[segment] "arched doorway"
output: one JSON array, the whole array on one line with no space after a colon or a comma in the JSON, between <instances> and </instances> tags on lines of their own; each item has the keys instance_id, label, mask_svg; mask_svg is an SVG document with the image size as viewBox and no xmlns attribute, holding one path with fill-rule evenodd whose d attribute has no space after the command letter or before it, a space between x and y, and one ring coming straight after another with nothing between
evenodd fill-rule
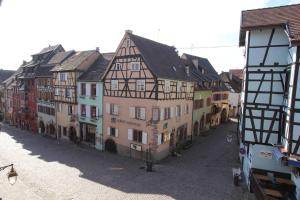
<instances>
[{"instance_id":1,"label":"arched doorway","mask_svg":"<svg viewBox=\"0 0 300 200\"><path fill-rule=\"evenodd\" d=\"M199 124L197 120L194 124L194 126L193 130L194 136L197 136L199 133Z\"/></svg>"},{"instance_id":2,"label":"arched doorway","mask_svg":"<svg viewBox=\"0 0 300 200\"><path fill-rule=\"evenodd\" d=\"M74 127L70 126L69 129L69 137L70 141L74 141L75 143L76 135L76 131Z\"/></svg>"},{"instance_id":3,"label":"arched doorway","mask_svg":"<svg viewBox=\"0 0 300 200\"><path fill-rule=\"evenodd\" d=\"M221 123L227 122L227 110L224 108L221 113Z\"/></svg>"},{"instance_id":4,"label":"arched doorway","mask_svg":"<svg viewBox=\"0 0 300 200\"><path fill-rule=\"evenodd\" d=\"M45 126L43 122L44 121L40 121L39 126L41 134L44 134L45 132Z\"/></svg>"},{"instance_id":5,"label":"arched doorway","mask_svg":"<svg viewBox=\"0 0 300 200\"><path fill-rule=\"evenodd\" d=\"M107 139L105 142L105 150L113 153L117 153L117 149L115 141L112 139Z\"/></svg>"}]
</instances>

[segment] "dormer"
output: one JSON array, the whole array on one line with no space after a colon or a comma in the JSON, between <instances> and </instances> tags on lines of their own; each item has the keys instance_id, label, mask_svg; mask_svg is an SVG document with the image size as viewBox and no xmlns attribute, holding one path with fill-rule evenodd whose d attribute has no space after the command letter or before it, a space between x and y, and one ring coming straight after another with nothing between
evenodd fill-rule
<instances>
[{"instance_id":1,"label":"dormer","mask_svg":"<svg viewBox=\"0 0 300 200\"><path fill-rule=\"evenodd\" d=\"M198 67L199 64L198 59L193 59L192 61L197 70L199 69L199 65Z\"/></svg>"},{"instance_id":2,"label":"dormer","mask_svg":"<svg viewBox=\"0 0 300 200\"><path fill-rule=\"evenodd\" d=\"M189 66L185 66L185 71L188 77L190 75L190 71Z\"/></svg>"}]
</instances>

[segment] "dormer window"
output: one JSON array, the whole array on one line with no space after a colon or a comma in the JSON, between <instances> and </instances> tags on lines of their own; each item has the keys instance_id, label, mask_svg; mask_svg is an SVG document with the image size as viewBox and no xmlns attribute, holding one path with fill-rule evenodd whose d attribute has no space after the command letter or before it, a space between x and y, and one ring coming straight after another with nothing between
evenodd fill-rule
<instances>
[{"instance_id":1,"label":"dormer window","mask_svg":"<svg viewBox=\"0 0 300 200\"><path fill-rule=\"evenodd\" d=\"M204 69L201 69L201 73L204 74L205 73Z\"/></svg>"}]
</instances>

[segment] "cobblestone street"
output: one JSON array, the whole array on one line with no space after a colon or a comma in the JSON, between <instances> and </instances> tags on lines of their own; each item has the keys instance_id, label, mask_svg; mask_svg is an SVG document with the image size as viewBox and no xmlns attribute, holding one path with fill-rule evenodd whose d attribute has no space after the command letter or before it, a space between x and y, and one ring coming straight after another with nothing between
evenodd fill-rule
<instances>
[{"instance_id":1,"label":"cobblestone street","mask_svg":"<svg viewBox=\"0 0 300 200\"><path fill-rule=\"evenodd\" d=\"M140 168L144 163L132 159L77 146L67 142L59 144L54 140L31 134L9 126L4 127L0 135L0 166L13 163L19 175L17 183L13 186L8 183L6 175L9 169L0 172L0 196L4 200L40 200L54 200L62 199L66 200L77 199L87 200L102 199L178 199L185 200L189 199L204 200L235 200L250 199L243 186L234 187L232 177L232 167L238 167L237 155L238 149L235 136L236 124L228 123L208 132L207 136L198 138L193 147L183 152L181 157L170 157L155 166L155 172L147 172ZM230 144L226 140L226 134L233 134L233 140Z\"/></svg>"}]
</instances>

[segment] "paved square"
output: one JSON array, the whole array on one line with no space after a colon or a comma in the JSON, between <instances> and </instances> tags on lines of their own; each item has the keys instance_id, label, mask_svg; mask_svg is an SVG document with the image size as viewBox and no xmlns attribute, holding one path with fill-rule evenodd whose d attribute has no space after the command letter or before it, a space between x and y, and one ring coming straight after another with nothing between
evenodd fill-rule
<instances>
[{"instance_id":1,"label":"paved square","mask_svg":"<svg viewBox=\"0 0 300 200\"><path fill-rule=\"evenodd\" d=\"M147 172L139 167L145 164L140 161L87 148L82 148L67 142L59 144L54 140L29 133L6 125L0 135L0 166L13 163L19 175L17 183L13 186L9 185L6 175L9 169L0 173L0 196L4 200L24 199L37 200L63 200L80 199L84 200L109 199L154 199L179 199L186 200L190 199L201 200L233 200L252 199L242 186L236 187L233 184L231 168L239 166L237 159L238 145L237 147L234 133L230 132L236 130L236 124L228 123L208 132L208 136L198 138L193 147L183 152L181 157L170 157L155 166L156 172ZM233 134L234 140L230 144L226 140L226 134Z\"/></svg>"}]
</instances>

